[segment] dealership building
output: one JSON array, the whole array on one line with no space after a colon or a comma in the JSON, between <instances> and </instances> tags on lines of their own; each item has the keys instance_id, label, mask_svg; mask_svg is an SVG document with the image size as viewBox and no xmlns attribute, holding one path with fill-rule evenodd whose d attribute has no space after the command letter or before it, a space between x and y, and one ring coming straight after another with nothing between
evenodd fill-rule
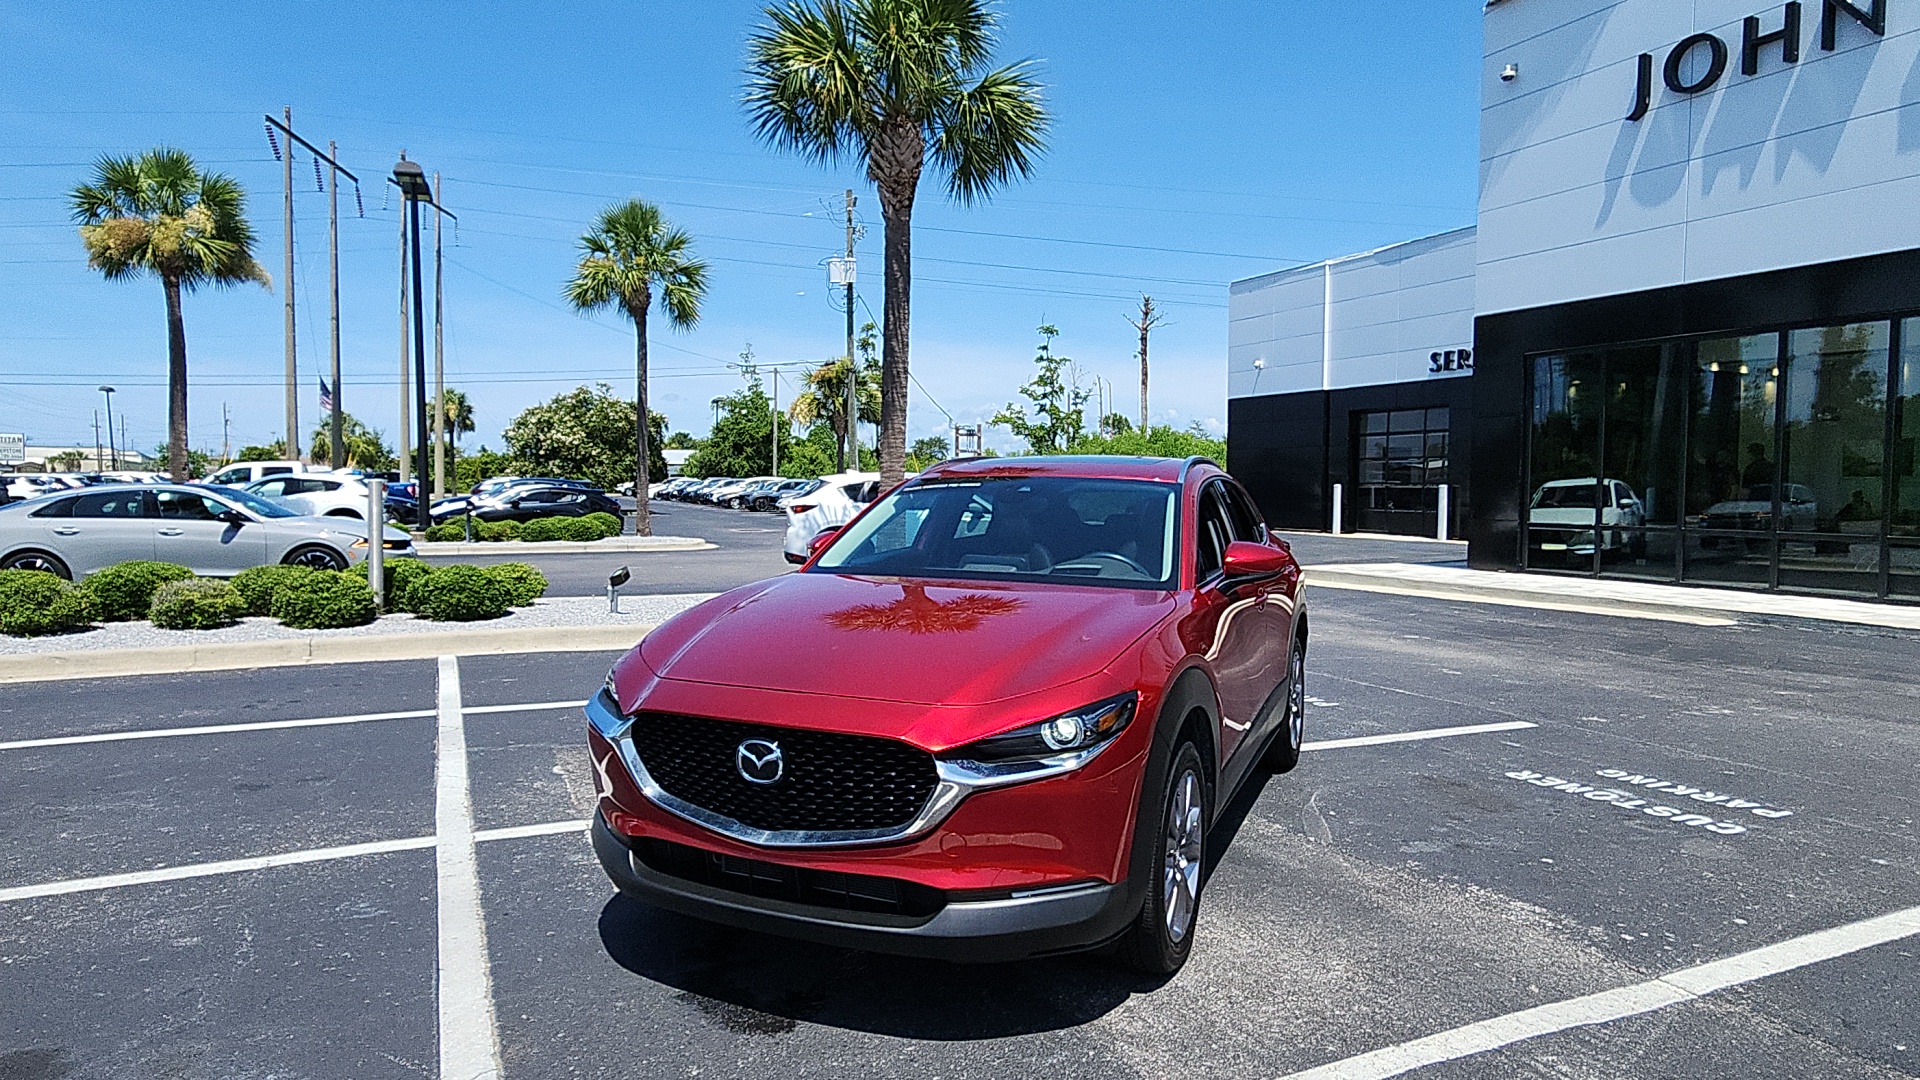
<instances>
[{"instance_id":1,"label":"dealership building","mask_svg":"<svg viewBox=\"0 0 1920 1080\"><path fill-rule=\"evenodd\" d=\"M1497 0L1486 7L1477 226L1233 283L1229 299L1229 463L1280 527L1436 534L1465 537L1472 566L1920 601L1920 173L1920 0Z\"/></svg>"}]
</instances>

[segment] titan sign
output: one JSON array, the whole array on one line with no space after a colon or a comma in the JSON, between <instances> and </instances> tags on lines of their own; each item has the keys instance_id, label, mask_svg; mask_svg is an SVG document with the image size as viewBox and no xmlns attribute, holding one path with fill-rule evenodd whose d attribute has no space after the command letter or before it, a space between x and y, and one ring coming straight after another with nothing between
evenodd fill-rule
<instances>
[{"instance_id":1,"label":"titan sign","mask_svg":"<svg viewBox=\"0 0 1920 1080\"><path fill-rule=\"evenodd\" d=\"M1680 40L1666 55L1662 72L1665 87L1674 93L1688 95L1702 92L1716 85L1725 73L1730 55L1729 43L1712 33L1697 33ZM1748 16L1744 20L1740 45L1741 74L1749 77L1758 73L1761 50L1777 44L1784 63L1798 63L1800 52L1802 3L1797 0L1784 4L1779 28L1763 32L1760 15ZM1823 51L1835 50L1839 16L1843 13L1875 35L1885 37L1886 0L1872 0L1865 10L1848 0L1821 0L1820 46ZM1652 107L1655 54L1643 52L1638 58L1638 78L1633 108L1624 119L1638 122ZM1684 72L1688 57L1703 51L1707 65L1689 81Z\"/></svg>"}]
</instances>

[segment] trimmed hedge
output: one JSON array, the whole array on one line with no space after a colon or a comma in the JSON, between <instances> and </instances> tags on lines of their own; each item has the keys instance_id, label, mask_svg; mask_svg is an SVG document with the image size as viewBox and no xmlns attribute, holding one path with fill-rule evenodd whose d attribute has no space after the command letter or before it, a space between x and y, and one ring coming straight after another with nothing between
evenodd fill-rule
<instances>
[{"instance_id":1,"label":"trimmed hedge","mask_svg":"<svg viewBox=\"0 0 1920 1080\"><path fill-rule=\"evenodd\" d=\"M503 617L513 604L514 592L504 577L475 566L457 564L437 568L418 582L410 594L416 613L426 619L438 621L475 621Z\"/></svg>"},{"instance_id":2,"label":"trimmed hedge","mask_svg":"<svg viewBox=\"0 0 1920 1080\"><path fill-rule=\"evenodd\" d=\"M525 563L503 563L484 568L486 573L501 581L509 589L512 607L526 607L542 596L548 587L548 580L539 570Z\"/></svg>"},{"instance_id":3,"label":"trimmed hedge","mask_svg":"<svg viewBox=\"0 0 1920 1080\"><path fill-rule=\"evenodd\" d=\"M240 573L231 580L231 585L246 604L248 615L271 615L274 597L281 589L318 572L308 567L280 565L269 565L251 568Z\"/></svg>"},{"instance_id":4,"label":"trimmed hedge","mask_svg":"<svg viewBox=\"0 0 1920 1080\"><path fill-rule=\"evenodd\" d=\"M580 517L555 517L537 518L527 522L474 520L474 540L488 542L506 542L517 541L538 542L562 540L567 541L589 542L620 535L624 530L624 522L618 517L609 513L598 512ZM430 527L422 536L428 542L463 541L467 536L462 522L448 522Z\"/></svg>"},{"instance_id":5,"label":"trimmed hedge","mask_svg":"<svg viewBox=\"0 0 1920 1080\"><path fill-rule=\"evenodd\" d=\"M289 580L274 591L269 612L286 626L304 629L321 629L357 626L372 622L377 615L373 593L364 579L336 571L310 571L307 576Z\"/></svg>"},{"instance_id":6,"label":"trimmed hedge","mask_svg":"<svg viewBox=\"0 0 1920 1080\"><path fill-rule=\"evenodd\" d=\"M185 580L166 582L156 591L148 615L154 626L167 629L188 630L205 630L229 625L248 613L248 603L229 582L215 579L192 578Z\"/></svg>"},{"instance_id":7,"label":"trimmed hedge","mask_svg":"<svg viewBox=\"0 0 1920 1080\"><path fill-rule=\"evenodd\" d=\"M464 523L449 522L430 526L425 531L422 538L426 541L433 542L445 542L464 541L466 537Z\"/></svg>"},{"instance_id":8,"label":"trimmed hedge","mask_svg":"<svg viewBox=\"0 0 1920 1080\"><path fill-rule=\"evenodd\" d=\"M74 631L90 626L94 617L94 597L88 592L51 573L25 570L0 570L0 635L27 636Z\"/></svg>"},{"instance_id":9,"label":"trimmed hedge","mask_svg":"<svg viewBox=\"0 0 1920 1080\"><path fill-rule=\"evenodd\" d=\"M481 541L494 542L511 541L519 539L520 523L513 521L501 521L495 522L475 521L476 538Z\"/></svg>"},{"instance_id":10,"label":"trimmed hedge","mask_svg":"<svg viewBox=\"0 0 1920 1080\"><path fill-rule=\"evenodd\" d=\"M595 512L584 516L582 520L597 523L603 536L608 538L620 535L624 530L625 524L622 518L613 514L604 512Z\"/></svg>"},{"instance_id":11,"label":"trimmed hedge","mask_svg":"<svg viewBox=\"0 0 1920 1080\"><path fill-rule=\"evenodd\" d=\"M193 578L193 572L185 566L155 561L137 560L115 564L102 569L87 577L81 586L93 599L96 615L102 621L122 621L143 618L148 614L156 592L163 584Z\"/></svg>"}]
</instances>

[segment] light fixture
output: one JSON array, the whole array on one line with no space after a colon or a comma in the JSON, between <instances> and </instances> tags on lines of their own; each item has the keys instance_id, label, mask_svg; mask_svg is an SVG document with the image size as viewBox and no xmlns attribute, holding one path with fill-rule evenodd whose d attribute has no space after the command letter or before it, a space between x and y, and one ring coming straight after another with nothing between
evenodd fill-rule
<instances>
[{"instance_id":1,"label":"light fixture","mask_svg":"<svg viewBox=\"0 0 1920 1080\"><path fill-rule=\"evenodd\" d=\"M1744 363L1742 363L1739 368L1739 373L1742 375L1746 375L1750 373L1750 369L1748 365Z\"/></svg>"},{"instance_id":2,"label":"light fixture","mask_svg":"<svg viewBox=\"0 0 1920 1080\"><path fill-rule=\"evenodd\" d=\"M1708 370L1713 373L1717 373L1721 370L1721 366L1719 362L1715 361L1709 363Z\"/></svg>"},{"instance_id":3,"label":"light fixture","mask_svg":"<svg viewBox=\"0 0 1920 1080\"><path fill-rule=\"evenodd\" d=\"M1266 365L1264 358L1256 358L1252 363L1252 367L1257 370L1262 370Z\"/></svg>"},{"instance_id":4,"label":"light fixture","mask_svg":"<svg viewBox=\"0 0 1920 1080\"><path fill-rule=\"evenodd\" d=\"M1511 82L1516 80L1519 74L1519 68L1517 64L1508 62L1500 73L1500 77L1503 82Z\"/></svg>"}]
</instances>

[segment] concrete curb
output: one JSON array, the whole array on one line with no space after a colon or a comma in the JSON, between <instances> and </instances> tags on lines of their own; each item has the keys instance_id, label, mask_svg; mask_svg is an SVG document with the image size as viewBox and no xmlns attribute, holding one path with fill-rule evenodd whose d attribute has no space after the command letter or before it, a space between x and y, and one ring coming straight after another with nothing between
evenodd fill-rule
<instances>
[{"instance_id":1,"label":"concrete curb","mask_svg":"<svg viewBox=\"0 0 1920 1080\"><path fill-rule=\"evenodd\" d=\"M343 663L429 659L444 655L474 655L627 650L654 626L612 625L583 627L442 630L349 637L308 636L270 641L55 652L0 656L0 684Z\"/></svg>"},{"instance_id":2,"label":"concrete curb","mask_svg":"<svg viewBox=\"0 0 1920 1080\"><path fill-rule=\"evenodd\" d=\"M417 542L413 551L421 557L485 555L632 553L713 550L718 546L700 538L655 536L651 537L614 537L592 542L548 541L538 542L505 541L497 542Z\"/></svg>"},{"instance_id":3,"label":"concrete curb","mask_svg":"<svg viewBox=\"0 0 1920 1080\"><path fill-rule=\"evenodd\" d=\"M1307 582L1330 588L1691 623L1698 625L1734 625L1746 619L1800 619L1910 631L1920 630L1920 607L1788 594L1758 593L1611 580L1583 589L1586 579L1558 579L1542 575L1523 575L1394 564L1346 564L1305 568Z\"/></svg>"}]
</instances>

